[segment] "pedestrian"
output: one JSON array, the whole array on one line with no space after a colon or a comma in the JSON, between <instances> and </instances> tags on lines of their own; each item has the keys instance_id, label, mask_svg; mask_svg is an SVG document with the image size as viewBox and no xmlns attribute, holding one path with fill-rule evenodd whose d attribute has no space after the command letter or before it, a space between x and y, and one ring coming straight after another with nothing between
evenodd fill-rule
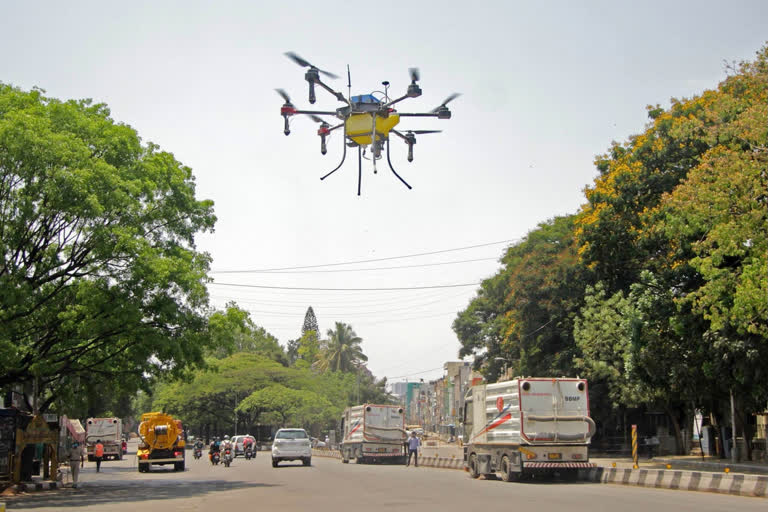
<instances>
[{"instance_id":1,"label":"pedestrian","mask_svg":"<svg viewBox=\"0 0 768 512\"><path fill-rule=\"evenodd\" d=\"M415 467L418 467L418 450L420 443L420 439L416 435L415 431L411 431L411 436L408 440L408 455L406 467L410 465L411 457L412 455L414 458L414 463Z\"/></svg>"},{"instance_id":2,"label":"pedestrian","mask_svg":"<svg viewBox=\"0 0 768 512\"><path fill-rule=\"evenodd\" d=\"M104 447L99 438L94 447L94 457L96 464L96 472L100 472L101 463L103 459L104 453Z\"/></svg>"},{"instance_id":3,"label":"pedestrian","mask_svg":"<svg viewBox=\"0 0 768 512\"><path fill-rule=\"evenodd\" d=\"M74 488L77 488L80 469L84 463L84 455L82 447L76 440L72 444L67 457L68 460Z\"/></svg>"}]
</instances>

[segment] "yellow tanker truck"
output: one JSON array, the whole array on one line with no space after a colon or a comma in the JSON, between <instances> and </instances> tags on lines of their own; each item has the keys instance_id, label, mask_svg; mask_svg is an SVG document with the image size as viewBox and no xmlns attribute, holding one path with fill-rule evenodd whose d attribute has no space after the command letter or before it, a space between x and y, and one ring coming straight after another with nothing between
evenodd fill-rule
<instances>
[{"instance_id":1,"label":"yellow tanker truck","mask_svg":"<svg viewBox=\"0 0 768 512\"><path fill-rule=\"evenodd\" d=\"M183 471L185 467L185 441L183 437L183 428L180 420L176 420L170 415L160 412L143 413L138 431L141 441L137 450L138 472L149 472L152 464L166 465L173 464L175 471Z\"/></svg>"}]
</instances>

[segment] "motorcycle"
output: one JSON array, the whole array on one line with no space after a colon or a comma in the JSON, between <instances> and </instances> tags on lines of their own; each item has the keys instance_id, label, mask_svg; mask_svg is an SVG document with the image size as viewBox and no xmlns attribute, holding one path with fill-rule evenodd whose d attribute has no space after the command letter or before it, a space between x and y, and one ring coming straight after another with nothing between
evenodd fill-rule
<instances>
[{"instance_id":1,"label":"motorcycle","mask_svg":"<svg viewBox=\"0 0 768 512\"><path fill-rule=\"evenodd\" d=\"M229 467L232 461L232 455L230 449L226 449L223 456L223 462L225 466L225 467Z\"/></svg>"},{"instance_id":2,"label":"motorcycle","mask_svg":"<svg viewBox=\"0 0 768 512\"><path fill-rule=\"evenodd\" d=\"M200 448L195 448L193 454L195 460L200 459L202 455L202 449Z\"/></svg>"},{"instance_id":3,"label":"motorcycle","mask_svg":"<svg viewBox=\"0 0 768 512\"><path fill-rule=\"evenodd\" d=\"M246 460L249 460L254 457L254 454L252 449L251 446L247 446L244 451L244 455Z\"/></svg>"},{"instance_id":4,"label":"motorcycle","mask_svg":"<svg viewBox=\"0 0 768 512\"><path fill-rule=\"evenodd\" d=\"M220 455L219 451L216 451L209 454L209 458L212 464L213 465L217 465L220 461Z\"/></svg>"}]
</instances>

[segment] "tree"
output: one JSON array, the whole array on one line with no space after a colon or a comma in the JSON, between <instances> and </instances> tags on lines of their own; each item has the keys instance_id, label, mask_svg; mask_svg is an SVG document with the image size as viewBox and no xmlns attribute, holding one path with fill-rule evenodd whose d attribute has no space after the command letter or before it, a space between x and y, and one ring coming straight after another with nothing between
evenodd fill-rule
<instances>
[{"instance_id":1,"label":"tree","mask_svg":"<svg viewBox=\"0 0 768 512\"><path fill-rule=\"evenodd\" d=\"M208 297L205 285L210 257L195 250L195 233L212 229L215 221L211 201L196 200L192 171L152 143L143 144L133 128L112 121L108 107L87 100L63 102L43 96L43 90L23 91L0 82L0 290L0 388L37 381L44 408L77 386L80 377L110 379L124 388L134 390L150 377L167 373L180 375L189 367L202 363L206 343L204 310Z\"/></svg>"},{"instance_id":2,"label":"tree","mask_svg":"<svg viewBox=\"0 0 768 512\"><path fill-rule=\"evenodd\" d=\"M263 328L254 323L248 312L238 307L236 303L230 301L223 312L217 311L213 312L208 318L209 331L215 355L220 358L239 352L252 352L262 354L284 364L288 363L287 357L277 339Z\"/></svg>"},{"instance_id":3,"label":"tree","mask_svg":"<svg viewBox=\"0 0 768 512\"><path fill-rule=\"evenodd\" d=\"M312 306L309 306L305 314L304 322L302 328L302 335L306 335L310 331L314 331L318 336L320 333L318 323L313 310Z\"/></svg>"},{"instance_id":4,"label":"tree","mask_svg":"<svg viewBox=\"0 0 768 512\"><path fill-rule=\"evenodd\" d=\"M460 356L475 355L477 367L491 380L498 378L503 367L513 368L517 374L545 376L558 376L572 373L575 348L572 332L574 316L582 302L583 290L589 278L588 270L579 262L574 244L574 216L555 218L541 224L519 243L508 248L502 259L503 267L495 276L484 281L477 296L453 323L453 328L462 344Z\"/></svg>"},{"instance_id":5,"label":"tree","mask_svg":"<svg viewBox=\"0 0 768 512\"><path fill-rule=\"evenodd\" d=\"M332 410L330 401L313 391L292 389L279 384L275 384L254 392L243 400L238 406L237 412L254 414L264 422L277 424L281 426L294 425L304 425L326 421L333 419L328 413Z\"/></svg>"},{"instance_id":6,"label":"tree","mask_svg":"<svg viewBox=\"0 0 768 512\"><path fill-rule=\"evenodd\" d=\"M368 359L362 351L360 345L363 340L355 332L350 325L340 322L335 322L335 329L328 329L327 334L328 338L319 356L318 368L322 371L333 371L348 372L356 370Z\"/></svg>"},{"instance_id":7,"label":"tree","mask_svg":"<svg viewBox=\"0 0 768 512\"><path fill-rule=\"evenodd\" d=\"M320 354L320 341L317 332L313 330L309 330L303 334L301 338L298 340L297 359L305 362L306 366L309 367L316 363Z\"/></svg>"}]
</instances>

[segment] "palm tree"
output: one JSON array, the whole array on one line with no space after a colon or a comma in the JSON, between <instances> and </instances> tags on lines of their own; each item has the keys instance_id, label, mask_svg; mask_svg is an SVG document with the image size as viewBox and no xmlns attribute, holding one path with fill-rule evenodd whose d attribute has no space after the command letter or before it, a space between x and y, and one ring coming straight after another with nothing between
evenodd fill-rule
<instances>
[{"instance_id":1,"label":"palm tree","mask_svg":"<svg viewBox=\"0 0 768 512\"><path fill-rule=\"evenodd\" d=\"M346 372L357 370L362 364L368 360L367 356L363 353L361 348L362 338L358 337L350 325L340 322L336 322L335 329L330 329L326 332L328 337L321 352L318 367L320 371L339 371Z\"/></svg>"}]
</instances>

